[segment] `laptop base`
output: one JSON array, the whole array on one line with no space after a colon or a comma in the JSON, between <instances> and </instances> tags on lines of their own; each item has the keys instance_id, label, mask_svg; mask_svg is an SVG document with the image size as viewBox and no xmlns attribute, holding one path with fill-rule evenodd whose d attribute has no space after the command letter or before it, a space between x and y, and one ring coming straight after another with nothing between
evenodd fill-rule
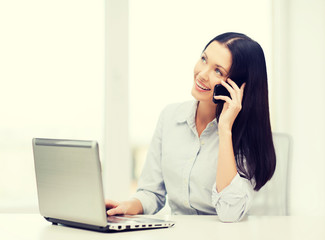
<instances>
[{"instance_id":1,"label":"laptop base","mask_svg":"<svg viewBox=\"0 0 325 240\"><path fill-rule=\"evenodd\" d=\"M70 221L65 220L46 217L44 217L47 221L51 222L54 225L61 225L76 228L90 230L98 232L107 233L115 233L123 230L124 231L150 230L155 229L172 227L175 223L169 224L163 224L159 223L153 224L141 224L133 226L134 225L108 225L104 227L92 225L81 223Z\"/></svg>"}]
</instances>

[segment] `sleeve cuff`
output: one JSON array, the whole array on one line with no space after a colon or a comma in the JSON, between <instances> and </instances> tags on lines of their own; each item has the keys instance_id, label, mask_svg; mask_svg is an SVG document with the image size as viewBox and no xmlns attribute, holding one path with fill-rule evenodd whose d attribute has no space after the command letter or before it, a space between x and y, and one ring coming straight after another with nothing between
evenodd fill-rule
<instances>
[{"instance_id":1,"label":"sleeve cuff","mask_svg":"<svg viewBox=\"0 0 325 240\"><path fill-rule=\"evenodd\" d=\"M154 201L152 201L152 196L149 196L153 193L142 191L138 191L131 197L137 199L141 202L143 210L143 214L147 215L151 215L156 213L157 207Z\"/></svg>"},{"instance_id":2,"label":"sleeve cuff","mask_svg":"<svg viewBox=\"0 0 325 240\"><path fill-rule=\"evenodd\" d=\"M216 187L216 183L214 183L212 190L212 202L215 207L218 203L221 198L225 201L230 205L235 205L238 201L246 196L250 199L252 198L253 189L252 185L250 181L244 178L240 177L239 173L236 174L236 175L228 186L223 189L222 191L218 192Z\"/></svg>"}]
</instances>

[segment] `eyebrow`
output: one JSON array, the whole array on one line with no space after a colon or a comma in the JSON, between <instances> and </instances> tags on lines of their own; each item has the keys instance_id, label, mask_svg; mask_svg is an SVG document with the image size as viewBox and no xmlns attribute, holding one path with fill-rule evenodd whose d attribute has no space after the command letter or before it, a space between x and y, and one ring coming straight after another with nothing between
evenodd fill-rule
<instances>
[{"instance_id":1,"label":"eyebrow","mask_svg":"<svg viewBox=\"0 0 325 240\"><path fill-rule=\"evenodd\" d=\"M214 65L216 66L223 69L226 73L227 75L228 73L225 68L220 65L216 64ZM208 60L208 57L205 51L203 53Z\"/></svg>"}]
</instances>

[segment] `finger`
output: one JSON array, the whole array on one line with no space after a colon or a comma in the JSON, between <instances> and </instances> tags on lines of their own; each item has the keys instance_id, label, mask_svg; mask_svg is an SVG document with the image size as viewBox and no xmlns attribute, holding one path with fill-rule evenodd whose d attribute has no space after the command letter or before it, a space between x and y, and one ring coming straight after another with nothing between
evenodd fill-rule
<instances>
[{"instance_id":1,"label":"finger","mask_svg":"<svg viewBox=\"0 0 325 240\"><path fill-rule=\"evenodd\" d=\"M243 94L246 84L246 82L244 82L240 88L240 90Z\"/></svg>"},{"instance_id":2,"label":"finger","mask_svg":"<svg viewBox=\"0 0 325 240\"><path fill-rule=\"evenodd\" d=\"M244 82L240 88L241 96L241 101L243 99L244 91L246 85L246 81L245 84Z\"/></svg>"},{"instance_id":3,"label":"finger","mask_svg":"<svg viewBox=\"0 0 325 240\"><path fill-rule=\"evenodd\" d=\"M229 78L228 77L227 81L232 87L234 90L239 91L240 90L238 86L234 81Z\"/></svg>"},{"instance_id":4,"label":"finger","mask_svg":"<svg viewBox=\"0 0 325 240\"><path fill-rule=\"evenodd\" d=\"M123 215L124 213L123 207L122 209L119 205L119 207L114 208L107 211L107 215L111 216L114 215Z\"/></svg>"},{"instance_id":5,"label":"finger","mask_svg":"<svg viewBox=\"0 0 325 240\"><path fill-rule=\"evenodd\" d=\"M106 199L108 200L105 200L106 209L107 208L117 208L115 207L119 206L119 202L112 200Z\"/></svg>"},{"instance_id":6,"label":"finger","mask_svg":"<svg viewBox=\"0 0 325 240\"><path fill-rule=\"evenodd\" d=\"M226 112L229 107L229 103L225 102L223 105L223 106L221 114L225 114L223 113Z\"/></svg>"},{"instance_id":7,"label":"finger","mask_svg":"<svg viewBox=\"0 0 325 240\"><path fill-rule=\"evenodd\" d=\"M114 215L118 214L119 210L118 208L111 208L113 209L109 209L107 212L107 215L111 215L109 216Z\"/></svg>"},{"instance_id":8,"label":"finger","mask_svg":"<svg viewBox=\"0 0 325 240\"><path fill-rule=\"evenodd\" d=\"M236 97L237 97L236 99L240 101L241 101L243 97L243 93L242 88L239 88L237 84L235 83L237 82L235 82L229 78L228 77L227 81L233 88L235 91Z\"/></svg>"},{"instance_id":9,"label":"finger","mask_svg":"<svg viewBox=\"0 0 325 240\"><path fill-rule=\"evenodd\" d=\"M221 81L221 85L225 87L228 91L230 93L234 91L233 89L226 81L222 80Z\"/></svg>"},{"instance_id":10,"label":"finger","mask_svg":"<svg viewBox=\"0 0 325 240\"><path fill-rule=\"evenodd\" d=\"M230 104L232 100L227 96L222 95L218 95L213 97L217 100L222 100Z\"/></svg>"},{"instance_id":11,"label":"finger","mask_svg":"<svg viewBox=\"0 0 325 240\"><path fill-rule=\"evenodd\" d=\"M221 84L227 89L230 95L232 100L237 101L238 97L237 98L237 93L235 91L232 87L231 85L230 85L226 82L222 80L221 79Z\"/></svg>"},{"instance_id":12,"label":"finger","mask_svg":"<svg viewBox=\"0 0 325 240\"><path fill-rule=\"evenodd\" d=\"M111 216L119 214L118 213L116 209L111 209L107 211L107 215Z\"/></svg>"},{"instance_id":13,"label":"finger","mask_svg":"<svg viewBox=\"0 0 325 240\"><path fill-rule=\"evenodd\" d=\"M228 77L227 81L230 85L231 83L231 85L236 92L237 94L238 99L241 101L242 101L244 89L246 84L246 82L243 83L239 89L238 85L235 83L237 82L235 82L229 78Z\"/></svg>"}]
</instances>

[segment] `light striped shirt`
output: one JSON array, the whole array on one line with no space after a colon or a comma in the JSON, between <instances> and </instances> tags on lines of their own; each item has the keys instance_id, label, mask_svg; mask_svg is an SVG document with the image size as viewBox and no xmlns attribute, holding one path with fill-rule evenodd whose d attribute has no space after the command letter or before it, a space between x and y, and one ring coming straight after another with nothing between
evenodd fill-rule
<instances>
[{"instance_id":1,"label":"light striped shirt","mask_svg":"<svg viewBox=\"0 0 325 240\"><path fill-rule=\"evenodd\" d=\"M209 123L199 138L196 128L195 121L195 117L198 101L191 101L167 106L161 113L152 141L149 148L146 161L139 182L138 189L134 196L141 201L143 208L145 214L153 214L159 211L165 205L166 197L168 193L168 202L173 214L217 214L221 221L231 222L238 221L243 217L248 210L254 193L253 186L251 182L237 174L228 186L218 193L216 189L216 175L219 146L218 128L216 119Z\"/></svg>"}]
</instances>

